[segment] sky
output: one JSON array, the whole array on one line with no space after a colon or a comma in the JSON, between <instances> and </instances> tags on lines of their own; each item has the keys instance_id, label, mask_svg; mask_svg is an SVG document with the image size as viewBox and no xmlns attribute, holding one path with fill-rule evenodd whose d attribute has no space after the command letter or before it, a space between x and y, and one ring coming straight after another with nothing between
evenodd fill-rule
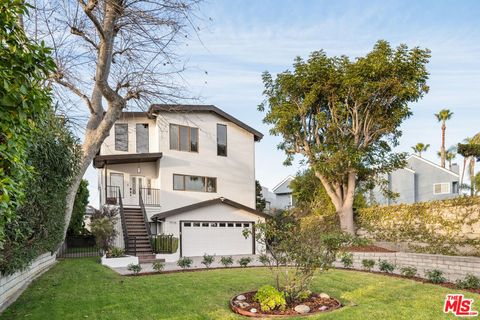
<instances>
[{"instance_id":1,"label":"sky","mask_svg":"<svg viewBox=\"0 0 480 320\"><path fill-rule=\"evenodd\" d=\"M256 146L256 178L265 186L271 189L288 175L292 175L306 168L298 161L288 167L283 166L284 153L276 148L281 139L269 135L269 127L261 121L264 115L257 110L258 104L262 102L263 85L261 79L262 72L268 71L274 75L291 68L295 56L307 57L313 51L323 49L329 56L347 55L353 58L365 55L371 50L376 41L383 39L395 46L404 43L411 47L417 46L430 49L432 56L428 67L430 92L419 102L411 105L413 116L402 124L403 135L397 151L409 151L418 141L432 145L424 157L439 164L439 159L436 153L440 149L441 137L440 125L433 115L441 109L448 108L455 114L447 124L446 141L447 148L480 131L480 18L480 1L412 1L406 0L360 1L306 1L226 0L204 2L201 6L199 39L194 37L183 45L181 54L187 63L187 70L183 76L187 88L192 97L199 97L200 103L213 104L263 133L264 137ZM98 207L97 173L91 167L85 176L90 182L90 203ZM454 162L463 163L460 155Z\"/></svg>"}]
</instances>

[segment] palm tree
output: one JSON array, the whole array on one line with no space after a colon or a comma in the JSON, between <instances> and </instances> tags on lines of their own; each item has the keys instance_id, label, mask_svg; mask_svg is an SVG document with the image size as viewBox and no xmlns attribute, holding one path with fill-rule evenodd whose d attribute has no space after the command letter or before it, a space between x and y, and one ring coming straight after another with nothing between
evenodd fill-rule
<instances>
[{"instance_id":1,"label":"palm tree","mask_svg":"<svg viewBox=\"0 0 480 320\"><path fill-rule=\"evenodd\" d=\"M414 152L418 154L419 157L422 157L422 152L426 152L427 150L430 146L430 144L418 143L416 145L411 147Z\"/></svg>"},{"instance_id":2,"label":"palm tree","mask_svg":"<svg viewBox=\"0 0 480 320\"><path fill-rule=\"evenodd\" d=\"M451 146L445 153L445 158L449 165L449 168L451 171L452 167L452 162L456 157L457 153L457 149L455 146ZM439 151L438 150L437 154L440 158L441 156L441 152Z\"/></svg>"},{"instance_id":3,"label":"palm tree","mask_svg":"<svg viewBox=\"0 0 480 320\"><path fill-rule=\"evenodd\" d=\"M435 114L435 116L439 122L443 123L442 124L441 128L442 132L442 136L441 151L440 149L441 155L441 165L444 169L445 167L446 154L445 149L445 139L446 121L450 119L454 115L452 114L454 113L447 109L441 109L439 113Z\"/></svg>"}]
</instances>

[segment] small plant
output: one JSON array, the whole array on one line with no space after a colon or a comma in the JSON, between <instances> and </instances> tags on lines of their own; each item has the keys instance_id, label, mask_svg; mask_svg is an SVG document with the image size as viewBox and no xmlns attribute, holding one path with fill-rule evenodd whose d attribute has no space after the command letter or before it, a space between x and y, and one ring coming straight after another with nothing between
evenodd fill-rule
<instances>
[{"instance_id":1,"label":"small plant","mask_svg":"<svg viewBox=\"0 0 480 320\"><path fill-rule=\"evenodd\" d=\"M363 259L362 261L362 265L365 270L370 271L372 270L375 265L375 261L371 259Z\"/></svg>"},{"instance_id":2,"label":"small plant","mask_svg":"<svg viewBox=\"0 0 480 320\"><path fill-rule=\"evenodd\" d=\"M261 254L258 258L258 260L262 265L267 266L270 264L270 259L267 254Z\"/></svg>"},{"instance_id":3,"label":"small plant","mask_svg":"<svg viewBox=\"0 0 480 320\"><path fill-rule=\"evenodd\" d=\"M231 266L233 263L233 258L230 256L224 256L222 257L221 257L220 261L223 266L227 268Z\"/></svg>"},{"instance_id":4,"label":"small plant","mask_svg":"<svg viewBox=\"0 0 480 320\"><path fill-rule=\"evenodd\" d=\"M205 254L203 256L203 261L202 259L201 263L204 264L207 269L210 268L211 265L215 260L214 256Z\"/></svg>"},{"instance_id":5,"label":"small plant","mask_svg":"<svg viewBox=\"0 0 480 320\"><path fill-rule=\"evenodd\" d=\"M177 261L177 265L183 269L185 269L190 268L193 262L193 260L191 258L187 257L182 257Z\"/></svg>"},{"instance_id":6,"label":"small plant","mask_svg":"<svg viewBox=\"0 0 480 320\"><path fill-rule=\"evenodd\" d=\"M462 289L476 289L480 288L480 278L472 274L467 274L463 280L462 279L458 279L456 282L456 284L457 288Z\"/></svg>"},{"instance_id":7,"label":"small plant","mask_svg":"<svg viewBox=\"0 0 480 320\"><path fill-rule=\"evenodd\" d=\"M243 257L238 260L239 265L244 268L247 267L248 264L251 263L251 258L249 257Z\"/></svg>"},{"instance_id":8,"label":"small plant","mask_svg":"<svg viewBox=\"0 0 480 320\"><path fill-rule=\"evenodd\" d=\"M382 260L380 259L378 263L379 269L381 272L392 273L395 269L395 265L392 263L386 260Z\"/></svg>"},{"instance_id":9,"label":"small plant","mask_svg":"<svg viewBox=\"0 0 480 320\"><path fill-rule=\"evenodd\" d=\"M121 248L115 247L111 247L107 252L107 257L110 258L116 258L125 256L125 251Z\"/></svg>"},{"instance_id":10,"label":"small plant","mask_svg":"<svg viewBox=\"0 0 480 320\"><path fill-rule=\"evenodd\" d=\"M298 300L301 301L307 300L312 294L313 293L309 290L307 289L305 290L300 292L297 297Z\"/></svg>"},{"instance_id":11,"label":"small plant","mask_svg":"<svg viewBox=\"0 0 480 320\"><path fill-rule=\"evenodd\" d=\"M142 269L141 265L139 264L129 264L127 267L127 269L133 273L134 275L138 275Z\"/></svg>"},{"instance_id":12,"label":"small plant","mask_svg":"<svg viewBox=\"0 0 480 320\"><path fill-rule=\"evenodd\" d=\"M286 306L286 302L284 294L272 286L270 285L265 285L259 288L259 289L253 298L253 300L259 302L262 311L270 311L276 309L284 310Z\"/></svg>"},{"instance_id":13,"label":"small plant","mask_svg":"<svg viewBox=\"0 0 480 320\"><path fill-rule=\"evenodd\" d=\"M157 272L162 272L164 270L165 264L162 262L155 262L152 264L152 268Z\"/></svg>"},{"instance_id":14,"label":"small plant","mask_svg":"<svg viewBox=\"0 0 480 320\"><path fill-rule=\"evenodd\" d=\"M340 260L345 268L351 268L353 265L353 254L348 252L345 252L341 255Z\"/></svg>"},{"instance_id":15,"label":"small plant","mask_svg":"<svg viewBox=\"0 0 480 320\"><path fill-rule=\"evenodd\" d=\"M415 277L417 272L417 269L414 267L410 267L406 266L408 267L402 267L400 270L400 272L403 276L408 277Z\"/></svg>"},{"instance_id":16,"label":"small plant","mask_svg":"<svg viewBox=\"0 0 480 320\"><path fill-rule=\"evenodd\" d=\"M428 280L433 283L437 284L446 282L446 278L444 277L443 276L443 271L436 269L431 269L433 270L429 270L425 271L425 275Z\"/></svg>"}]
</instances>

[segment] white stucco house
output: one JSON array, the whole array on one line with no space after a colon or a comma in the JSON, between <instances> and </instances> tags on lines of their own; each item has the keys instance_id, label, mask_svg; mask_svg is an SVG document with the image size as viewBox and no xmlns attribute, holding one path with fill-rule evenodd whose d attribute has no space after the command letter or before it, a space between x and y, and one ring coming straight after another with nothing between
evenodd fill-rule
<instances>
[{"instance_id":1,"label":"white stucco house","mask_svg":"<svg viewBox=\"0 0 480 320\"><path fill-rule=\"evenodd\" d=\"M178 249L171 253L157 253L156 258L174 261L183 256L200 256L204 254L221 255L254 254L259 251L259 245L253 236L245 238L242 231L247 228L252 230L258 221L264 221L267 215L255 210L255 142L262 140L262 134L239 120L212 105L152 105L147 112L126 112L115 124L94 160L94 166L98 171L101 206L107 204L119 206L121 213L120 233L128 252L144 258L152 255L151 239L158 235L171 235L178 240Z\"/></svg>"}]
</instances>

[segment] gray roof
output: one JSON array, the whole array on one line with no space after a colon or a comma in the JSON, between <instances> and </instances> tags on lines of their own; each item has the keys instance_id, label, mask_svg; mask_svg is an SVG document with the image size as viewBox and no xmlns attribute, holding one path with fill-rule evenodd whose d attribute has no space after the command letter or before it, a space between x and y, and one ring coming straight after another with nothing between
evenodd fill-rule
<instances>
[{"instance_id":1,"label":"gray roof","mask_svg":"<svg viewBox=\"0 0 480 320\"><path fill-rule=\"evenodd\" d=\"M169 104L154 104L150 106L148 113L152 114L156 112L179 112L177 113L186 112L206 112L213 113L225 119L234 123L240 127L253 134L255 141L259 141L263 138L263 134L244 123L213 105L185 105L177 104L179 105Z\"/></svg>"}]
</instances>

